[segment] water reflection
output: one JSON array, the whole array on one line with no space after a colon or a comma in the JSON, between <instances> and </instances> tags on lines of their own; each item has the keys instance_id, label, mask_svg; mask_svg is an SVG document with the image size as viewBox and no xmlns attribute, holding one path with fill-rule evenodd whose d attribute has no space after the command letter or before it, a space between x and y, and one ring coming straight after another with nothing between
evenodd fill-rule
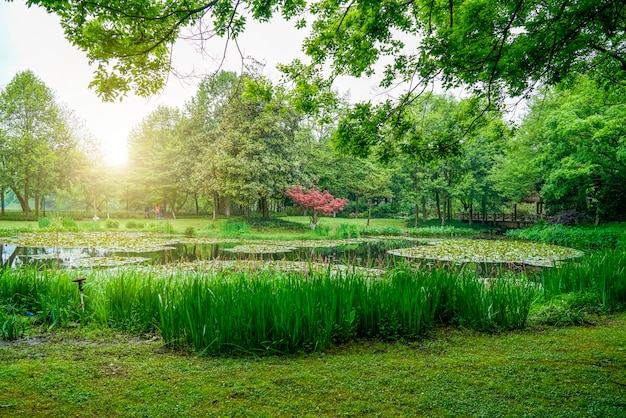
<instances>
[{"instance_id":1,"label":"water reflection","mask_svg":"<svg viewBox=\"0 0 626 418\"><path fill-rule=\"evenodd\" d=\"M386 252L391 249L402 248L418 245L415 241L399 239L368 241L330 247L309 247L289 248L287 252L267 253L256 253L238 252L235 248L242 243L217 243L211 244L185 243L175 244L157 251L145 252L120 252L96 248L17 247L9 245L0 245L2 257L2 265L14 267L26 265L56 267L76 267L95 266L90 261L105 259L119 260L119 264L124 264L124 260L144 260L149 264L170 264L180 262L189 262L209 260L276 260L322 262L367 267L387 267L394 262L395 257Z\"/></svg>"}]
</instances>

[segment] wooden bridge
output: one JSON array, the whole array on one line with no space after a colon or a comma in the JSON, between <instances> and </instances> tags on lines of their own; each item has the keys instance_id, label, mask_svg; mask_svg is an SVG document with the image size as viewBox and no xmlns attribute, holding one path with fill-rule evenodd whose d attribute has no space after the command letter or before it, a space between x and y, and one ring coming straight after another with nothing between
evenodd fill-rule
<instances>
[{"instance_id":1,"label":"wooden bridge","mask_svg":"<svg viewBox=\"0 0 626 418\"><path fill-rule=\"evenodd\" d=\"M489 213L485 214L481 213L474 213L472 216L472 224L481 224L490 226L501 229L518 229L532 226L540 219L544 219L543 214L536 215L512 213L508 214L502 213ZM457 214L457 219L460 219L462 222L469 223L471 214L463 212Z\"/></svg>"}]
</instances>

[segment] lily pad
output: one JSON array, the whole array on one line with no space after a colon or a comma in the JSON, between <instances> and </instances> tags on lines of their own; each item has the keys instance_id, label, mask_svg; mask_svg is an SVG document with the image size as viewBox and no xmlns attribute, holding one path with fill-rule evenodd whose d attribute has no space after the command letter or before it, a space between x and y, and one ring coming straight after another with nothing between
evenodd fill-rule
<instances>
[{"instance_id":1,"label":"lily pad","mask_svg":"<svg viewBox=\"0 0 626 418\"><path fill-rule=\"evenodd\" d=\"M569 248L546 244L503 240L434 240L423 246L392 250L387 253L402 257L465 263L471 262L480 263L513 263L544 267L553 267L561 260L578 257L585 254L581 251Z\"/></svg>"},{"instance_id":2,"label":"lily pad","mask_svg":"<svg viewBox=\"0 0 626 418\"><path fill-rule=\"evenodd\" d=\"M286 253L291 252L297 249L297 247L282 246L278 245L258 244L243 244L230 248L224 249L224 251L237 253L256 254L265 254Z\"/></svg>"}]
</instances>

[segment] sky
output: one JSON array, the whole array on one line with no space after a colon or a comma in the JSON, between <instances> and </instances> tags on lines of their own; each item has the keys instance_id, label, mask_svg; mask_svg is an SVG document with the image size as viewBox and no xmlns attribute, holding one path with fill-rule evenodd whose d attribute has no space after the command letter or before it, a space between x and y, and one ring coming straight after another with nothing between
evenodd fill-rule
<instances>
[{"instance_id":1,"label":"sky","mask_svg":"<svg viewBox=\"0 0 626 418\"><path fill-rule=\"evenodd\" d=\"M64 38L63 31L56 16L47 14L44 9L34 6L29 8L21 1L8 2L0 0L0 88L5 87L18 72L31 70L50 88L54 91L58 102L67 105L84 123L93 136L101 142L106 162L113 164L123 164L127 155L127 138L133 127L138 126L144 117L161 105L181 107L195 94L197 85L202 75L210 74L218 69L224 50L224 42L217 38L210 40L205 54L200 54L191 44L177 43L174 49L173 64L182 75L192 73L197 76L181 79L170 77L166 87L160 94L147 98L141 98L129 94L121 102L103 103L88 86L92 78L92 70L83 52L74 47ZM240 36L239 46L244 56L251 56L265 64L264 75L278 82L280 74L275 68L277 63L288 63L294 58L303 56L300 46L307 32L295 30L292 23L275 20L268 24L250 23L244 34ZM351 99L362 100L376 93L375 83L369 80L344 80L338 88L345 91L349 90ZM230 44L228 57L221 68L240 72L241 67L240 53Z\"/></svg>"}]
</instances>

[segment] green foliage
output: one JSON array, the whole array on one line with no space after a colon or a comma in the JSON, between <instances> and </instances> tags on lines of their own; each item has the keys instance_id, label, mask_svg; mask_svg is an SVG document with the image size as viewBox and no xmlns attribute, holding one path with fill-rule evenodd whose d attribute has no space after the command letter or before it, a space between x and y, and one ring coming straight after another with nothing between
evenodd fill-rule
<instances>
[{"instance_id":1,"label":"green foliage","mask_svg":"<svg viewBox=\"0 0 626 418\"><path fill-rule=\"evenodd\" d=\"M479 231L475 229L469 228L464 228L453 226L429 226L431 227L411 228L407 231L409 236L424 237L447 237L470 236L476 235Z\"/></svg>"},{"instance_id":2,"label":"green foliage","mask_svg":"<svg viewBox=\"0 0 626 418\"><path fill-rule=\"evenodd\" d=\"M238 236L243 234L247 234L251 232L251 228L249 224L245 221L232 220L228 220L227 222L220 225L220 232L226 235L233 235Z\"/></svg>"},{"instance_id":3,"label":"green foliage","mask_svg":"<svg viewBox=\"0 0 626 418\"><path fill-rule=\"evenodd\" d=\"M126 222L126 226L125 224L126 229L142 229L145 227L145 223L133 220L130 220Z\"/></svg>"},{"instance_id":4,"label":"green foliage","mask_svg":"<svg viewBox=\"0 0 626 418\"><path fill-rule=\"evenodd\" d=\"M602 249L626 249L626 230L623 226L617 225L608 225L597 227L571 227L560 225L548 225L544 223L529 228L507 231L506 236L511 238L542 242L558 245L579 248Z\"/></svg>"},{"instance_id":5,"label":"green foliage","mask_svg":"<svg viewBox=\"0 0 626 418\"><path fill-rule=\"evenodd\" d=\"M196 229L190 226L185 229L184 234L187 237L194 237L196 234Z\"/></svg>"},{"instance_id":6,"label":"green foliage","mask_svg":"<svg viewBox=\"0 0 626 418\"><path fill-rule=\"evenodd\" d=\"M39 217L38 220L38 227L41 228L46 228L50 227L51 223L51 221L49 218L45 217Z\"/></svg>"},{"instance_id":7,"label":"green foliage","mask_svg":"<svg viewBox=\"0 0 626 418\"><path fill-rule=\"evenodd\" d=\"M120 222L109 219L106 222L106 227L109 229L115 229L119 228L119 223Z\"/></svg>"},{"instance_id":8,"label":"green foliage","mask_svg":"<svg viewBox=\"0 0 626 418\"><path fill-rule=\"evenodd\" d=\"M405 231L401 228L396 226L385 226L381 227L367 227L359 230L360 235L367 236L390 236L405 235Z\"/></svg>"},{"instance_id":9,"label":"green foliage","mask_svg":"<svg viewBox=\"0 0 626 418\"><path fill-rule=\"evenodd\" d=\"M77 159L77 143L69 124L69 117L56 102L52 91L31 71L25 71L16 74L0 93L0 174L1 191L10 188L20 203L22 211L26 217L30 216L30 200L34 197L36 201L68 183L80 165Z\"/></svg>"},{"instance_id":10,"label":"green foliage","mask_svg":"<svg viewBox=\"0 0 626 418\"><path fill-rule=\"evenodd\" d=\"M62 218L61 221L61 227L67 230L76 231L80 230L75 220L71 218Z\"/></svg>"},{"instance_id":11,"label":"green foliage","mask_svg":"<svg viewBox=\"0 0 626 418\"><path fill-rule=\"evenodd\" d=\"M360 234L358 229L356 225L340 224L334 233L334 237L339 238L358 238Z\"/></svg>"},{"instance_id":12,"label":"green foliage","mask_svg":"<svg viewBox=\"0 0 626 418\"><path fill-rule=\"evenodd\" d=\"M28 327L27 321L25 317L16 313L14 308L10 306L0 306L0 340L16 340L23 337Z\"/></svg>"},{"instance_id":13,"label":"green foliage","mask_svg":"<svg viewBox=\"0 0 626 418\"><path fill-rule=\"evenodd\" d=\"M621 310L626 306L626 258L623 251L609 251L611 252L595 253L579 262L571 262L560 268L543 270L539 278L546 301L564 294L572 294L568 301L568 305L576 309L581 308L594 311L599 309L604 311Z\"/></svg>"}]
</instances>

